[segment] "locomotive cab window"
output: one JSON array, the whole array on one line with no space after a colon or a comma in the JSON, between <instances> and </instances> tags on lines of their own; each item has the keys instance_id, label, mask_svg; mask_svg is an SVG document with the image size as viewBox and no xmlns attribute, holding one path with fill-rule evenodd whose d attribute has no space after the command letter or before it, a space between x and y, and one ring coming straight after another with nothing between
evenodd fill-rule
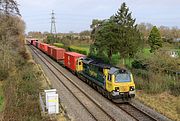
<instances>
[{"instance_id":1,"label":"locomotive cab window","mask_svg":"<svg viewBox=\"0 0 180 121\"><path fill-rule=\"evenodd\" d=\"M113 75L109 74L108 75L108 81L111 81L112 77L111 76Z\"/></svg>"}]
</instances>

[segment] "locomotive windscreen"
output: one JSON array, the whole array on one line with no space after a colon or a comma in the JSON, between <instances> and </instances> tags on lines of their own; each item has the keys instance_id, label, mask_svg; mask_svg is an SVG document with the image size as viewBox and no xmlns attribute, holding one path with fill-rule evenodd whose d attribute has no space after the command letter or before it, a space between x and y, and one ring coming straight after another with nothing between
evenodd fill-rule
<instances>
[{"instance_id":1,"label":"locomotive windscreen","mask_svg":"<svg viewBox=\"0 0 180 121\"><path fill-rule=\"evenodd\" d=\"M130 82L131 80L130 78L130 74L125 72L126 73L117 73L115 76L115 81L116 83L125 82Z\"/></svg>"}]
</instances>

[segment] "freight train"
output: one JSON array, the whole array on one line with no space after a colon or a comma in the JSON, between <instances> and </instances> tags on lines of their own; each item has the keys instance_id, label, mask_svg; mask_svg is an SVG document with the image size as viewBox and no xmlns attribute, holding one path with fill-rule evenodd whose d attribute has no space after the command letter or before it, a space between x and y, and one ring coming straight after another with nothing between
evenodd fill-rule
<instances>
[{"instance_id":1,"label":"freight train","mask_svg":"<svg viewBox=\"0 0 180 121\"><path fill-rule=\"evenodd\" d=\"M132 76L131 72L126 69L112 66L87 57L84 55L74 52L66 52L66 50L62 48L55 47L45 43L40 42L36 40L31 40L30 43L42 51L55 60L59 62L63 62L63 66L65 67L72 72L82 80L86 82L95 89L106 97L114 102L118 103L121 102L127 102L131 100L131 99L135 97L135 84L133 80L133 76Z\"/></svg>"}]
</instances>

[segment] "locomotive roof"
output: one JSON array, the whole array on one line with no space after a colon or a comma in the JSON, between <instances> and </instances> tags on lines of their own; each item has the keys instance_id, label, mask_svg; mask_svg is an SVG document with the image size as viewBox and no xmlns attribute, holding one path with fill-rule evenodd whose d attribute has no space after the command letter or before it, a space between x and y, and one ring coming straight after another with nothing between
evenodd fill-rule
<instances>
[{"instance_id":1,"label":"locomotive roof","mask_svg":"<svg viewBox=\"0 0 180 121\"><path fill-rule=\"evenodd\" d=\"M84 58L83 61L83 63L87 64L94 65L101 68L106 68L110 69L109 73L112 74L113 74L117 71L121 72L119 73L123 73L128 72L128 70L124 68L115 67L111 65L105 64L99 61L91 59L92 58Z\"/></svg>"},{"instance_id":2,"label":"locomotive roof","mask_svg":"<svg viewBox=\"0 0 180 121\"><path fill-rule=\"evenodd\" d=\"M92 58L85 58L83 61L83 63L88 64L94 65L101 68L111 68L111 65L105 64L99 61L91 59Z\"/></svg>"},{"instance_id":3,"label":"locomotive roof","mask_svg":"<svg viewBox=\"0 0 180 121\"><path fill-rule=\"evenodd\" d=\"M128 71L126 69L114 67L111 67L109 73L109 74L113 74L117 71L119 71L121 73L128 73Z\"/></svg>"}]
</instances>

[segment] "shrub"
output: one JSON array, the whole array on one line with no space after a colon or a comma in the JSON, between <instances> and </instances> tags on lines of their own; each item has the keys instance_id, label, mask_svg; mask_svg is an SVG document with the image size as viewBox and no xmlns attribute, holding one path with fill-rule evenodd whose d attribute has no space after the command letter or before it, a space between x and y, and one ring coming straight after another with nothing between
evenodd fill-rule
<instances>
[{"instance_id":1,"label":"shrub","mask_svg":"<svg viewBox=\"0 0 180 121\"><path fill-rule=\"evenodd\" d=\"M170 90L172 95L176 96L180 96L180 82L175 82L174 84L173 82L170 86Z\"/></svg>"},{"instance_id":2,"label":"shrub","mask_svg":"<svg viewBox=\"0 0 180 121\"><path fill-rule=\"evenodd\" d=\"M9 73L7 69L3 70L5 69L0 68L0 81L5 80L9 75Z\"/></svg>"},{"instance_id":3,"label":"shrub","mask_svg":"<svg viewBox=\"0 0 180 121\"><path fill-rule=\"evenodd\" d=\"M25 48L23 48L19 50L19 54L26 60L29 60L30 58L30 54L26 52Z\"/></svg>"},{"instance_id":4,"label":"shrub","mask_svg":"<svg viewBox=\"0 0 180 121\"><path fill-rule=\"evenodd\" d=\"M120 59L120 58L119 54L113 54L112 59L112 61L110 63L113 65L117 65L119 63Z\"/></svg>"},{"instance_id":5,"label":"shrub","mask_svg":"<svg viewBox=\"0 0 180 121\"><path fill-rule=\"evenodd\" d=\"M146 65L145 64L144 65L142 61L138 60L134 60L132 63L132 67L136 69L146 69Z\"/></svg>"},{"instance_id":6,"label":"shrub","mask_svg":"<svg viewBox=\"0 0 180 121\"><path fill-rule=\"evenodd\" d=\"M160 93L164 91L169 89L169 85L172 83L166 76L161 73L155 73L151 71L144 70L138 69L134 69L133 72L135 78L136 88L139 89L143 89L146 93L150 93L152 94L156 93Z\"/></svg>"}]
</instances>

